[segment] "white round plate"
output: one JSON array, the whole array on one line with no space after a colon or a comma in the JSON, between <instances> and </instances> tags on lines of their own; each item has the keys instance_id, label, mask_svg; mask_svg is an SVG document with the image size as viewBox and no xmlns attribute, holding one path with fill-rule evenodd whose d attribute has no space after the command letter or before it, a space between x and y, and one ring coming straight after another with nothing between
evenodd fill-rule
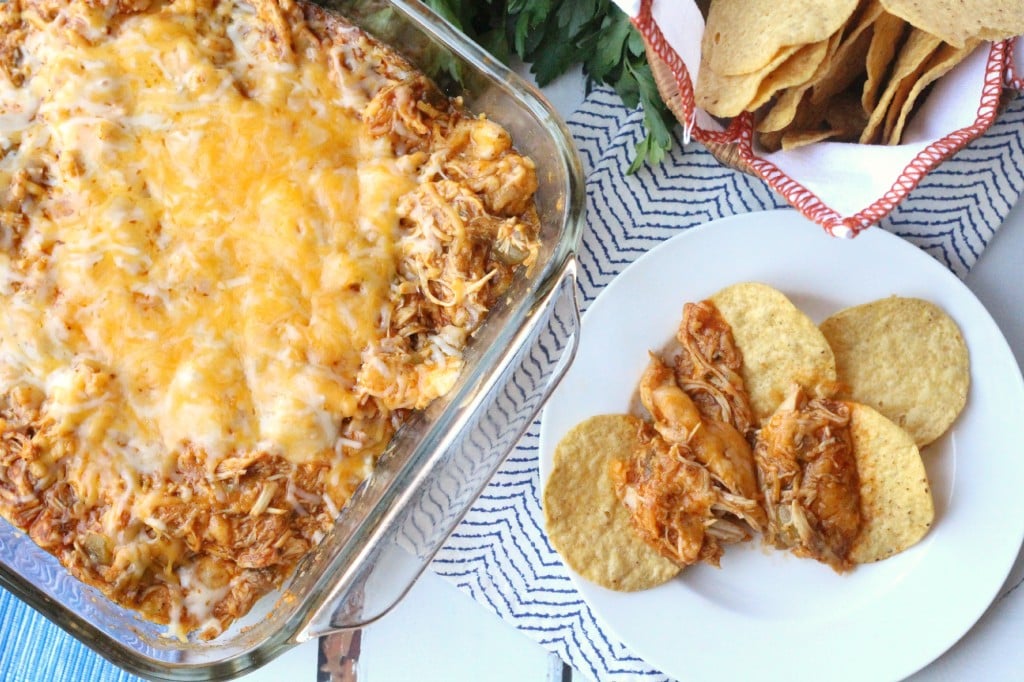
<instances>
[{"instance_id":1,"label":"white round plate","mask_svg":"<svg viewBox=\"0 0 1024 682\"><path fill-rule=\"evenodd\" d=\"M644 592L618 594L573 576L576 586L604 626L652 666L678 679L894 680L914 673L950 648L981 616L1008 575L1024 536L1024 382L1007 343L989 314L963 283L924 252L888 232L871 228L852 240L835 240L792 210L739 215L679 234L639 258L605 288L584 316L577 357L543 412L540 439L540 479L546 482L555 445L572 426L593 415L626 412L650 350L661 348L675 334L684 302L702 300L724 286L743 281L761 281L781 290L816 322L845 307L892 295L921 297L942 306L961 327L971 356L971 386L966 407L948 433L923 451L936 505L935 524L921 543L893 558L839 576L825 565L751 543L728 547L719 567L691 566L669 583Z\"/></svg>"}]
</instances>

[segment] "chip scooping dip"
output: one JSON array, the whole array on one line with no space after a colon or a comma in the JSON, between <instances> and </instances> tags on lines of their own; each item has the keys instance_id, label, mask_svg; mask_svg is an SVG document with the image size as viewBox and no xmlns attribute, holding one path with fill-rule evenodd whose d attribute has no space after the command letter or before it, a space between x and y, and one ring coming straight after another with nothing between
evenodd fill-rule
<instances>
[{"instance_id":1,"label":"chip scooping dip","mask_svg":"<svg viewBox=\"0 0 1024 682\"><path fill-rule=\"evenodd\" d=\"M839 381L845 388L842 395L846 398L873 407L908 432L919 448L935 440L947 430L965 405L969 386L969 357L965 342L955 322L937 305L921 299L894 296L843 310L826 319L819 327L834 351Z\"/></svg>"},{"instance_id":2,"label":"chip scooping dip","mask_svg":"<svg viewBox=\"0 0 1024 682\"><path fill-rule=\"evenodd\" d=\"M825 337L812 321L781 292L765 284L749 282L732 285L714 294L711 299L731 327L735 341L743 357L742 375L756 419L762 421L769 417L783 400L794 382L812 390L836 381L836 367L832 349Z\"/></svg>"},{"instance_id":3,"label":"chip scooping dip","mask_svg":"<svg viewBox=\"0 0 1024 682\"><path fill-rule=\"evenodd\" d=\"M544 490L543 503L546 530L553 546L571 568L587 580L607 588L620 591L634 591L651 588L666 582L679 573L681 568L644 542L633 530L627 509L618 501L609 472L611 461L629 458L637 444L641 420L628 415L601 415L585 420L569 431L556 446L552 470Z\"/></svg>"},{"instance_id":4,"label":"chip scooping dip","mask_svg":"<svg viewBox=\"0 0 1024 682\"><path fill-rule=\"evenodd\" d=\"M684 304L682 320L676 334L679 350L652 355L638 385L640 403L651 420L640 434L640 445L628 459L613 462L611 473L618 497L629 511L634 529L652 546L683 567L702 561L718 567L726 546L748 540L765 526L750 443L756 427L741 376L742 359L728 325L711 301Z\"/></svg>"},{"instance_id":5,"label":"chip scooping dip","mask_svg":"<svg viewBox=\"0 0 1024 682\"><path fill-rule=\"evenodd\" d=\"M796 555L815 559L831 566L838 572L850 570L853 565L848 555L862 527L860 485L853 440L850 431L850 410L848 404L833 399L810 396L795 384L787 398L760 431L755 450L755 459L768 517L765 540L775 547L792 550Z\"/></svg>"}]
</instances>

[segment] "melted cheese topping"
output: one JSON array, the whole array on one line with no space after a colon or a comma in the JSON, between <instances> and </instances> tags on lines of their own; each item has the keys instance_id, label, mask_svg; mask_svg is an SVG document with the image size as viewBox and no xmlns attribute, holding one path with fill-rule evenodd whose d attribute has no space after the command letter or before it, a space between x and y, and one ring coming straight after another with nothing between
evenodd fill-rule
<instances>
[{"instance_id":1,"label":"melted cheese topping","mask_svg":"<svg viewBox=\"0 0 1024 682\"><path fill-rule=\"evenodd\" d=\"M470 118L399 58L342 20L287 0L10 0L0 3L0 317L0 512L82 579L180 635L214 636L288 576L298 560L320 541L407 413L446 393L463 367L463 348L520 267L530 268L538 253L533 163L515 152L507 132L484 118Z\"/></svg>"},{"instance_id":2,"label":"melted cheese topping","mask_svg":"<svg viewBox=\"0 0 1024 682\"><path fill-rule=\"evenodd\" d=\"M79 480L99 484L127 469L142 472L169 471L185 444L205 451L211 471L227 454L262 449L301 462L333 450L340 433L338 415L355 415L359 398L353 384L363 350L381 336L380 319L395 274L398 200L416 180L401 170L385 144L365 134L351 95L366 90L365 75L330 68L329 55L293 63L251 56L267 41L247 26L245 5L220 6L204 41L193 41L199 19L176 3L155 13L128 16L110 38L89 43L90 27L103 24L98 10L73 5L80 31L60 30L59 21L40 25L22 48L35 75L27 88L0 85L2 136L21 145L0 164L0 184L9 184L16 173L48 159L51 190L32 208L30 231L21 238L26 263L0 262L0 313L9 331L0 336L0 391L11 391L13 382L33 382L49 396L43 409L85 454Z\"/></svg>"}]
</instances>

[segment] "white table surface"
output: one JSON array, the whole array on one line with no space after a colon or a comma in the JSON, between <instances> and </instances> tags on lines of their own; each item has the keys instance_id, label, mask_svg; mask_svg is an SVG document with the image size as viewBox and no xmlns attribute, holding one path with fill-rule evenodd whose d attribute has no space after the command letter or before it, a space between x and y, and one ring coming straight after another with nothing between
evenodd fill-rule
<instances>
[{"instance_id":1,"label":"white table surface","mask_svg":"<svg viewBox=\"0 0 1024 682\"><path fill-rule=\"evenodd\" d=\"M561 661L440 577L427 571L395 610L364 630L357 671L357 682L399 682L414 679L418 682L563 682L564 678ZM1005 594L1024 580L1024 558L1020 555L998 598L972 630L942 657L911 678L914 682L932 682L974 679L995 680L1024 679L1024 650L1019 641L1024 631L1024 589ZM1024 362L1024 203L1019 201L965 281L997 321L1013 351L1019 366ZM314 642L296 648L254 674L241 678L246 682L315 681L318 650ZM572 113L583 99L583 79L575 72L543 90L564 117ZM942 609L942 595L936 595L936 610ZM579 672L572 674L573 682L585 679Z\"/></svg>"}]
</instances>

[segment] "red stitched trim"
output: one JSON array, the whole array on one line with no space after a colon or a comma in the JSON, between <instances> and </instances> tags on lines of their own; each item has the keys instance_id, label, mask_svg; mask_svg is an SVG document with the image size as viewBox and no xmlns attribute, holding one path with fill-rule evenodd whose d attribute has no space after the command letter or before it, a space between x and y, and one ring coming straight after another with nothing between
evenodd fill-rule
<instances>
[{"instance_id":1,"label":"red stitched trim","mask_svg":"<svg viewBox=\"0 0 1024 682\"><path fill-rule=\"evenodd\" d=\"M1013 41L1002 41L991 46L985 74L985 83L974 123L937 140L919 153L904 169L888 191L879 199L853 216L845 217L823 203L819 197L783 172L772 163L756 155L752 148L752 118L748 113L736 117L725 131L719 132L693 127L693 137L703 143L736 144L739 155L753 171L803 214L834 236L855 236L890 213L919 183L926 174L986 131L995 119L1005 78L1013 87L1024 89L1022 79L1015 74L1012 65ZM693 88L689 73L679 56L666 41L651 12L652 0L642 0L639 14L633 21L640 34L660 58L664 60L672 73L683 100L684 111L692 126L695 119Z\"/></svg>"},{"instance_id":2,"label":"red stitched trim","mask_svg":"<svg viewBox=\"0 0 1024 682\"><path fill-rule=\"evenodd\" d=\"M986 69L984 86L975 121L972 125L955 131L930 145L919 153L904 170L888 192L873 204L854 216L868 222L876 222L885 216L914 189L926 174L986 131L996 118L1003 85L1003 75L1005 71L1008 41L992 44Z\"/></svg>"},{"instance_id":3,"label":"red stitched trim","mask_svg":"<svg viewBox=\"0 0 1024 682\"><path fill-rule=\"evenodd\" d=\"M729 144L738 143L742 138L744 131L753 129L752 115L747 111L732 119L732 120L727 128L721 132L704 129L696 126L694 130L694 137L703 143Z\"/></svg>"},{"instance_id":4,"label":"red stitched trim","mask_svg":"<svg viewBox=\"0 0 1024 682\"><path fill-rule=\"evenodd\" d=\"M788 176L771 163L757 156L752 149L752 133L748 123L738 142L739 155L767 182L793 206L834 236L855 236L867 227L888 215L920 182L925 175L956 152L985 132L996 117L1002 86L1007 42L992 44L986 69L983 91L975 121L972 125L955 131L926 147L905 167L890 189L879 199L853 216L843 217L823 203L818 197Z\"/></svg>"}]
</instances>

